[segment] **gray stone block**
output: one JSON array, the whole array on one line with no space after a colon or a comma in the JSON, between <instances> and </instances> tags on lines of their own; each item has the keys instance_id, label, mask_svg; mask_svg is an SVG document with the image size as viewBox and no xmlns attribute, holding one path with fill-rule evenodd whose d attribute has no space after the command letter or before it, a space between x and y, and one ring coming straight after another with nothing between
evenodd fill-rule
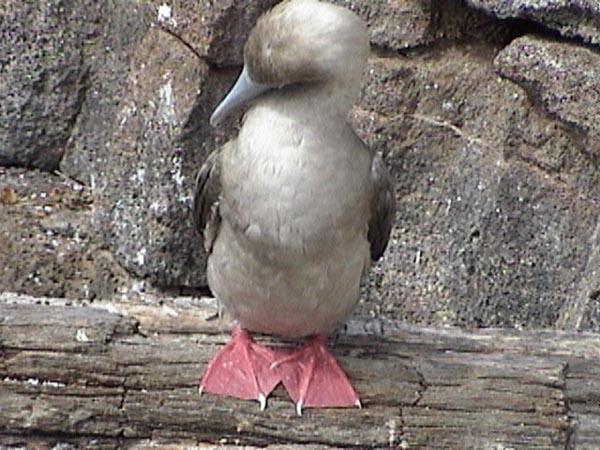
<instances>
[{"instance_id":1,"label":"gray stone block","mask_svg":"<svg viewBox=\"0 0 600 450\"><path fill-rule=\"evenodd\" d=\"M203 255L202 246L192 226L191 215L191 195L197 170L206 156L214 147L214 138L206 120L198 121L194 118L206 118L215 102L216 86L208 80L208 66L176 38L167 32L155 28L149 31L133 56L126 87L124 87L117 114L117 127L110 141L102 185L99 189L100 202L96 211L96 223L106 242L121 264L137 276L162 286L196 286L204 284Z\"/></svg>"},{"instance_id":2,"label":"gray stone block","mask_svg":"<svg viewBox=\"0 0 600 450\"><path fill-rule=\"evenodd\" d=\"M434 57L416 54L413 58L373 60L358 115L364 139L385 153L395 175L399 207L392 242L385 258L372 272L367 298L361 306L374 314L383 313L423 323L441 323L481 326L548 327L560 326L564 321L563 316L581 301L581 296L593 296L597 288L590 285L598 250L598 238L594 238L600 214L600 176L596 157L582 139L582 129L574 129L570 122L541 111L529 93L510 80L499 77L493 65L497 49L491 44L448 47ZM538 73L532 74L543 84L549 82ZM581 71L580 67L567 71L574 76Z\"/></svg>"},{"instance_id":3,"label":"gray stone block","mask_svg":"<svg viewBox=\"0 0 600 450\"><path fill-rule=\"evenodd\" d=\"M10 1L3 4L0 19L0 65L2 73L0 84L0 164L7 166L23 166L52 170L57 168L77 115L80 109L88 75L83 56L83 46L89 35L84 23L77 18L79 7L55 2Z\"/></svg>"},{"instance_id":4,"label":"gray stone block","mask_svg":"<svg viewBox=\"0 0 600 450\"><path fill-rule=\"evenodd\" d=\"M586 42L594 44L600 44L600 3L595 0L552 0L548 1L534 0L513 0L509 1L495 0L467 0L469 4L482 9L503 19L523 19L537 22L553 30L557 31L564 36L578 38Z\"/></svg>"}]
</instances>

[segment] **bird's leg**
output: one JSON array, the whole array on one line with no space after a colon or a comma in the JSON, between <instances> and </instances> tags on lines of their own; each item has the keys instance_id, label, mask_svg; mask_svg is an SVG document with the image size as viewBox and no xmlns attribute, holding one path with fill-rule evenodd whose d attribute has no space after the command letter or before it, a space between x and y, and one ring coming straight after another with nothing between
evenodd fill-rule
<instances>
[{"instance_id":1,"label":"bird's leg","mask_svg":"<svg viewBox=\"0 0 600 450\"><path fill-rule=\"evenodd\" d=\"M336 360L326 347L326 337L322 335L317 335L298 348L292 349L278 349L276 358L272 365L280 374L281 379L289 395L296 404L296 413L301 414L303 407L338 407L361 406L359 398L347 377Z\"/></svg>"},{"instance_id":2,"label":"bird's leg","mask_svg":"<svg viewBox=\"0 0 600 450\"><path fill-rule=\"evenodd\" d=\"M222 319L224 310L222 303L217 300L217 311L209 316L204 320L208 321L212 321L218 319Z\"/></svg>"},{"instance_id":3,"label":"bird's leg","mask_svg":"<svg viewBox=\"0 0 600 450\"><path fill-rule=\"evenodd\" d=\"M259 401L262 411L266 406L266 398L281 380L277 371L272 368L275 358L273 350L263 346L254 341L247 331L239 325L234 325L229 342L222 347L207 366L201 379L199 389L200 393L206 392L225 395L245 399L255 399Z\"/></svg>"}]
</instances>

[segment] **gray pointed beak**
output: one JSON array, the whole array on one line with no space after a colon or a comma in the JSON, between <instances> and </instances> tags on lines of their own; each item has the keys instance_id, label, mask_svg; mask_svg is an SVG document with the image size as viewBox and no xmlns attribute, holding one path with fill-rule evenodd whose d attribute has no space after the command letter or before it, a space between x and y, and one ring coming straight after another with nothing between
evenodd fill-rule
<instances>
[{"instance_id":1,"label":"gray pointed beak","mask_svg":"<svg viewBox=\"0 0 600 450\"><path fill-rule=\"evenodd\" d=\"M251 79L245 64L243 69L236 82L229 92L216 108L210 118L210 123L213 127L219 125L227 116L253 99L265 92L273 88L273 86L255 82Z\"/></svg>"}]
</instances>

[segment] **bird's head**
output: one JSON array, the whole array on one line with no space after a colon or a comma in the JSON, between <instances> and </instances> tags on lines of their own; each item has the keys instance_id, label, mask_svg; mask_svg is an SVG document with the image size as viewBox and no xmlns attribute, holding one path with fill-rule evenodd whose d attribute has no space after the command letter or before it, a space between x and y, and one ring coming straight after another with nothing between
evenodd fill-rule
<instances>
[{"instance_id":1,"label":"bird's head","mask_svg":"<svg viewBox=\"0 0 600 450\"><path fill-rule=\"evenodd\" d=\"M319 83L334 85L344 92L351 103L357 97L369 49L368 36L365 21L347 9L317 0L288 0L279 4L259 18L244 47L244 67L236 83L211 116L211 124L217 125L229 114L243 105L269 91L295 85Z\"/></svg>"}]
</instances>

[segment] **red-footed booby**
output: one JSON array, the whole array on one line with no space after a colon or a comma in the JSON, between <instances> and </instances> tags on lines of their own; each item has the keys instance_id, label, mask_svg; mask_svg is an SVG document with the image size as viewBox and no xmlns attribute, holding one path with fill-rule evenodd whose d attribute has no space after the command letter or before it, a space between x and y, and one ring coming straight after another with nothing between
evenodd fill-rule
<instances>
[{"instance_id":1,"label":"red-footed booby","mask_svg":"<svg viewBox=\"0 0 600 450\"><path fill-rule=\"evenodd\" d=\"M365 22L347 9L317 0L286 0L259 18L244 47L244 68L234 86L209 119L214 126L240 107L247 107L238 136L210 155L198 174L194 203L194 219L208 252L207 277L211 291L236 321L230 340L209 363L200 382L200 391L258 400L263 410L268 394L282 381L300 414L303 407L331 407L360 406L359 398L340 366L326 348L326 336L349 317L359 297L359 283L371 260L380 259L388 243L395 209L393 186L381 156L364 145L347 122L348 112L357 99L370 47ZM310 339L296 348L265 347L252 339L250 331L285 337Z\"/></svg>"}]
</instances>

